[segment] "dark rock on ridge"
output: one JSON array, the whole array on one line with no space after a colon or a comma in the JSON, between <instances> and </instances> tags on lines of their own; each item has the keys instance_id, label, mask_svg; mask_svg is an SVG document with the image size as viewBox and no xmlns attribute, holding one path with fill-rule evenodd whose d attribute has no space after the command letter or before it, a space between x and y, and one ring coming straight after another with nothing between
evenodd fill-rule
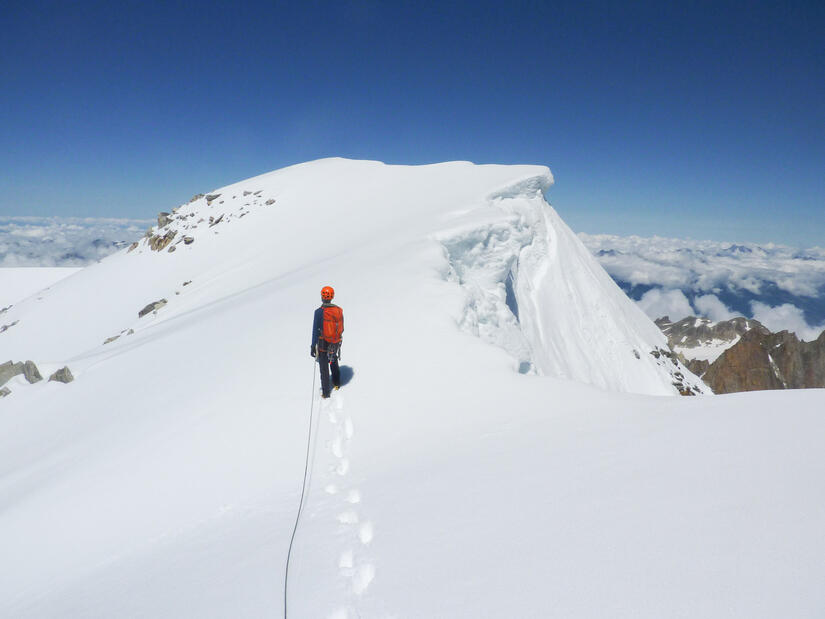
<instances>
[{"instance_id":1,"label":"dark rock on ridge","mask_svg":"<svg viewBox=\"0 0 825 619\"><path fill-rule=\"evenodd\" d=\"M139 311L138 315L140 319L141 318L146 315L162 307L167 304L166 298L147 304L143 309Z\"/></svg>"},{"instance_id":2,"label":"dark rock on ridge","mask_svg":"<svg viewBox=\"0 0 825 619\"><path fill-rule=\"evenodd\" d=\"M6 331L10 328L16 325L20 321L16 320L12 322L11 323L0 326L0 333L2 333Z\"/></svg>"},{"instance_id":3,"label":"dark rock on ridge","mask_svg":"<svg viewBox=\"0 0 825 619\"><path fill-rule=\"evenodd\" d=\"M659 365L666 368L672 377L672 385L676 388L680 395L687 396L692 396L702 393L701 389L699 386L688 381L683 373L679 369L679 362L678 357L669 350L656 347L649 352L657 361ZM634 354L639 352L634 350Z\"/></svg>"}]
</instances>

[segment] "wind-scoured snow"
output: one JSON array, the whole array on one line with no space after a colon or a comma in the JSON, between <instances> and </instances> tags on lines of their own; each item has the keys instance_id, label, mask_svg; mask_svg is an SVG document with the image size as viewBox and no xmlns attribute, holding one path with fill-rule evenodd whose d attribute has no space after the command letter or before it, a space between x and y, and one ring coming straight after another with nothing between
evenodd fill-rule
<instances>
[{"instance_id":1,"label":"wind-scoured snow","mask_svg":"<svg viewBox=\"0 0 825 619\"><path fill-rule=\"evenodd\" d=\"M287 168L216 190L179 208L161 235L176 232L169 246L156 253L144 240L11 307L1 319L17 323L0 335L3 357L34 360L45 374L67 364L77 378L69 385L11 379L11 394L0 400L0 549L0 617L273 617L282 615L284 563L301 490L309 416L313 413L306 503L291 557L289 617L509 617L816 616L825 606L822 528L825 510L822 391L745 394L721 397L653 397L643 394L673 394L672 369L650 353L665 337L604 273L543 198L551 173L538 166L477 166L462 162L414 167L332 159ZM328 401L318 399L317 369L308 353L312 311L325 284L333 285L346 316L342 368L347 384ZM163 298L168 302L139 319L138 310Z\"/></svg>"}]
</instances>

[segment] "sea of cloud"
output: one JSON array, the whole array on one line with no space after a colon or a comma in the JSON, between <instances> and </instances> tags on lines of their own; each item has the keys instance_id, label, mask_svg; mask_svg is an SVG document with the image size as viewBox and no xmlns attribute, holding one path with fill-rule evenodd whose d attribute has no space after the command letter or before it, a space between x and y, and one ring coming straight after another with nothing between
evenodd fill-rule
<instances>
[{"instance_id":1,"label":"sea of cloud","mask_svg":"<svg viewBox=\"0 0 825 619\"><path fill-rule=\"evenodd\" d=\"M152 220L51 217L0 217L0 267L42 267L83 266L101 259L129 243L140 238L145 230L152 224Z\"/></svg>"},{"instance_id":2,"label":"sea of cloud","mask_svg":"<svg viewBox=\"0 0 825 619\"><path fill-rule=\"evenodd\" d=\"M774 244L740 244L655 237L592 235L583 233L578 235L617 283L653 318L668 316L674 321L689 315L705 316L713 320L722 320L737 316L755 318L774 331L786 329L795 332L803 340L815 339L825 328L825 248L818 247L803 249Z\"/></svg>"}]
</instances>

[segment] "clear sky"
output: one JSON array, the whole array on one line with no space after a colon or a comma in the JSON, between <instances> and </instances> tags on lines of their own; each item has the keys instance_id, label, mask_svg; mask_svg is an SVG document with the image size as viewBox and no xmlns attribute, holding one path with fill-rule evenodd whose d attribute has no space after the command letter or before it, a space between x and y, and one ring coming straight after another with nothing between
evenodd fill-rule
<instances>
[{"instance_id":1,"label":"clear sky","mask_svg":"<svg viewBox=\"0 0 825 619\"><path fill-rule=\"evenodd\" d=\"M551 166L557 181L548 198L576 231L668 236L825 246L825 4L821 2L569 2L208 2L6 2L0 12L0 215L150 217L200 192L290 164L330 155L414 164L460 159L483 163L535 163Z\"/></svg>"}]
</instances>

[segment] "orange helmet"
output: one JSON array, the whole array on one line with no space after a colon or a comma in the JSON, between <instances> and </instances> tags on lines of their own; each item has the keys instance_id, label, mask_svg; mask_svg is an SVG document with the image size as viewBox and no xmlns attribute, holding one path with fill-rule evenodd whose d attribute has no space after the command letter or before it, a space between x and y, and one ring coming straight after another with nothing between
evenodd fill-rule
<instances>
[{"instance_id":1,"label":"orange helmet","mask_svg":"<svg viewBox=\"0 0 825 619\"><path fill-rule=\"evenodd\" d=\"M321 291L321 296L322 300L327 301L331 301L334 297L334 289L330 286L324 286Z\"/></svg>"}]
</instances>

